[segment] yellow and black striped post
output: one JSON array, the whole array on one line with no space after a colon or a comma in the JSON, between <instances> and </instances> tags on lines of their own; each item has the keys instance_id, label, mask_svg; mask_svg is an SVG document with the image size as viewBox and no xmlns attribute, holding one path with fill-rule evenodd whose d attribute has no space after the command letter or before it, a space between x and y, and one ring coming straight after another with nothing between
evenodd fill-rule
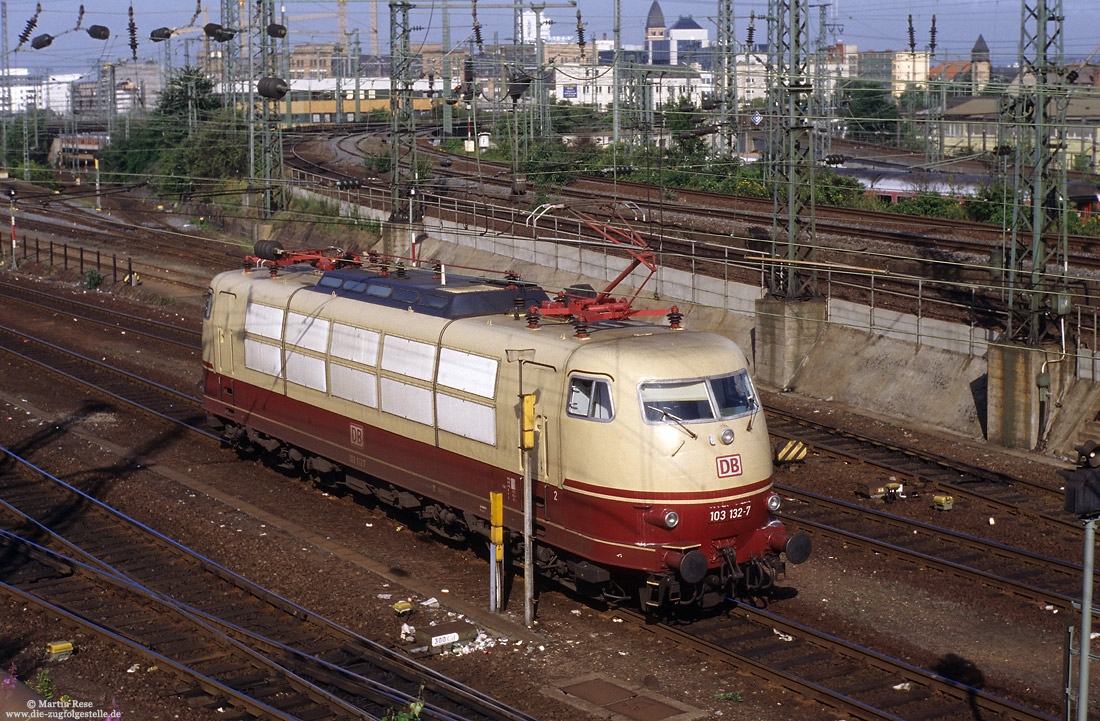
<instances>
[{"instance_id":1,"label":"yellow and black striped post","mask_svg":"<svg viewBox=\"0 0 1100 721\"><path fill-rule=\"evenodd\" d=\"M776 446L775 453L775 461L778 463L792 463L804 460L808 453L809 447L803 442L796 440L787 440Z\"/></svg>"}]
</instances>

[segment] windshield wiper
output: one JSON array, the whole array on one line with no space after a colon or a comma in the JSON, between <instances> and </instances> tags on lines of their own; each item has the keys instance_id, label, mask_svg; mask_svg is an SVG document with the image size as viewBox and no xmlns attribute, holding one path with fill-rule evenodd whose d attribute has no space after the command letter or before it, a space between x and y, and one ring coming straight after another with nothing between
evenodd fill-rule
<instances>
[{"instance_id":1,"label":"windshield wiper","mask_svg":"<svg viewBox=\"0 0 1100 721\"><path fill-rule=\"evenodd\" d=\"M680 418L668 411L652 405L647 404L646 407L661 414L663 418L667 418L672 420L694 440L698 439L698 435L689 429L684 423L683 419Z\"/></svg>"}]
</instances>

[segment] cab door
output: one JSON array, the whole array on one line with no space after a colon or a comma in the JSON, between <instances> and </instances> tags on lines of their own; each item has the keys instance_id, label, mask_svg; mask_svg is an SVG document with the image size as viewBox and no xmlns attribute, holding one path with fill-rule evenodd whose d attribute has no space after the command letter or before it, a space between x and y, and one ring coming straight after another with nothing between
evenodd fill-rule
<instances>
[{"instance_id":1,"label":"cab door","mask_svg":"<svg viewBox=\"0 0 1100 721\"><path fill-rule=\"evenodd\" d=\"M224 291L220 291L214 299L211 312L214 329L214 335L212 339L214 354L213 363L215 371L224 376L233 377L235 370L234 347L234 338L230 322L232 315L238 308L236 294Z\"/></svg>"},{"instance_id":2,"label":"cab door","mask_svg":"<svg viewBox=\"0 0 1100 721\"><path fill-rule=\"evenodd\" d=\"M535 505L537 516L540 520L548 520L553 516L552 507L562 483L562 476L560 472L558 447L559 431L555 413L560 397L558 374L553 366L529 361L525 363L524 376L525 392L536 395L534 447L530 451L530 470L535 496Z\"/></svg>"}]
</instances>

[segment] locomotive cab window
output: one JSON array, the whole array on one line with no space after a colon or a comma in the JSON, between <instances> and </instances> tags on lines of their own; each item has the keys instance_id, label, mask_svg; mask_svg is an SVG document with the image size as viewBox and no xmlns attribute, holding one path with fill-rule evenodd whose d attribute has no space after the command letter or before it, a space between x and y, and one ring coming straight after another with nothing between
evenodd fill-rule
<instances>
[{"instance_id":1,"label":"locomotive cab window","mask_svg":"<svg viewBox=\"0 0 1100 721\"><path fill-rule=\"evenodd\" d=\"M578 377L572 377L570 381L568 396L567 413L570 417L586 418L599 421L610 421L613 417L613 411L610 393L610 386L607 380Z\"/></svg>"},{"instance_id":2,"label":"locomotive cab window","mask_svg":"<svg viewBox=\"0 0 1100 721\"><path fill-rule=\"evenodd\" d=\"M719 416L723 418L730 418L759 411L759 402L757 398L747 371L742 370L733 374L710 379L708 381L717 405Z\"/></svg>"},{"instance_id":3,"label":"locomotive cab window","mask_svg":"<svg viewBox=\"0 0 1100 721\"><path fill-rule=\"evenodd\" d=\"M641 384L639 392L644 417L648 423L666 423L728 419L759 411L758 401L747 371L741 370L731 374L704 379L648 382Z\"/></svg>"},{"instance_id":4,"label":"locomotive cab window","mask_svg":"<svg viewBox=\"0 0 1100 721\"><path fill-rule=\"evenodd\" d=\"M713 419L714 415L706 385L703 381L676 381L643 383L641 387L641 399L646 420L650 422L708 420Z\"/></svg>"}]
</instances>

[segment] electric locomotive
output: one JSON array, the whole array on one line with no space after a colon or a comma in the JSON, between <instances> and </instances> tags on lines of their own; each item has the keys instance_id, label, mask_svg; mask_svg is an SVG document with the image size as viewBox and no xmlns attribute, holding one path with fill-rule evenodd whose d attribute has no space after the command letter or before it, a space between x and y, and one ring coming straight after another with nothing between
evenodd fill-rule
<instances>
[{"instance_id":1,"label":"electric locomotive","mask_svg":"<svg viewBox=\"0 0 1100 721\"><path fill-rule=\"evenodd\" d=\"M452 541L489 537L489 491L503 492L505 528L517 558L522 555L524 468L531 475L538 566L543 573L582 593L616 602L634 598L650 612L671 606L713 606L729 595L768 588L788 561L801 564L811 553L807 536L789 533L773 515L781 500L772 490L771 452L765 420L740 348L723 336L684 329L674 308L665 324L645 318L666 311L636 310L605 292L574 291L551 297L539 287L511 278L495 280L451 274L445 267L405 268L379 256L330 251L289 251L274 243L260 243L253 268L220 274L211 281L203 332L204 408L230 444L299 471L319 483L348 489L417 515L428 529ZM522 448L525 412L529 426L529 463ZM652 260L643 253L634 253L634 267Z\"/></svg>"}]
</instances>

